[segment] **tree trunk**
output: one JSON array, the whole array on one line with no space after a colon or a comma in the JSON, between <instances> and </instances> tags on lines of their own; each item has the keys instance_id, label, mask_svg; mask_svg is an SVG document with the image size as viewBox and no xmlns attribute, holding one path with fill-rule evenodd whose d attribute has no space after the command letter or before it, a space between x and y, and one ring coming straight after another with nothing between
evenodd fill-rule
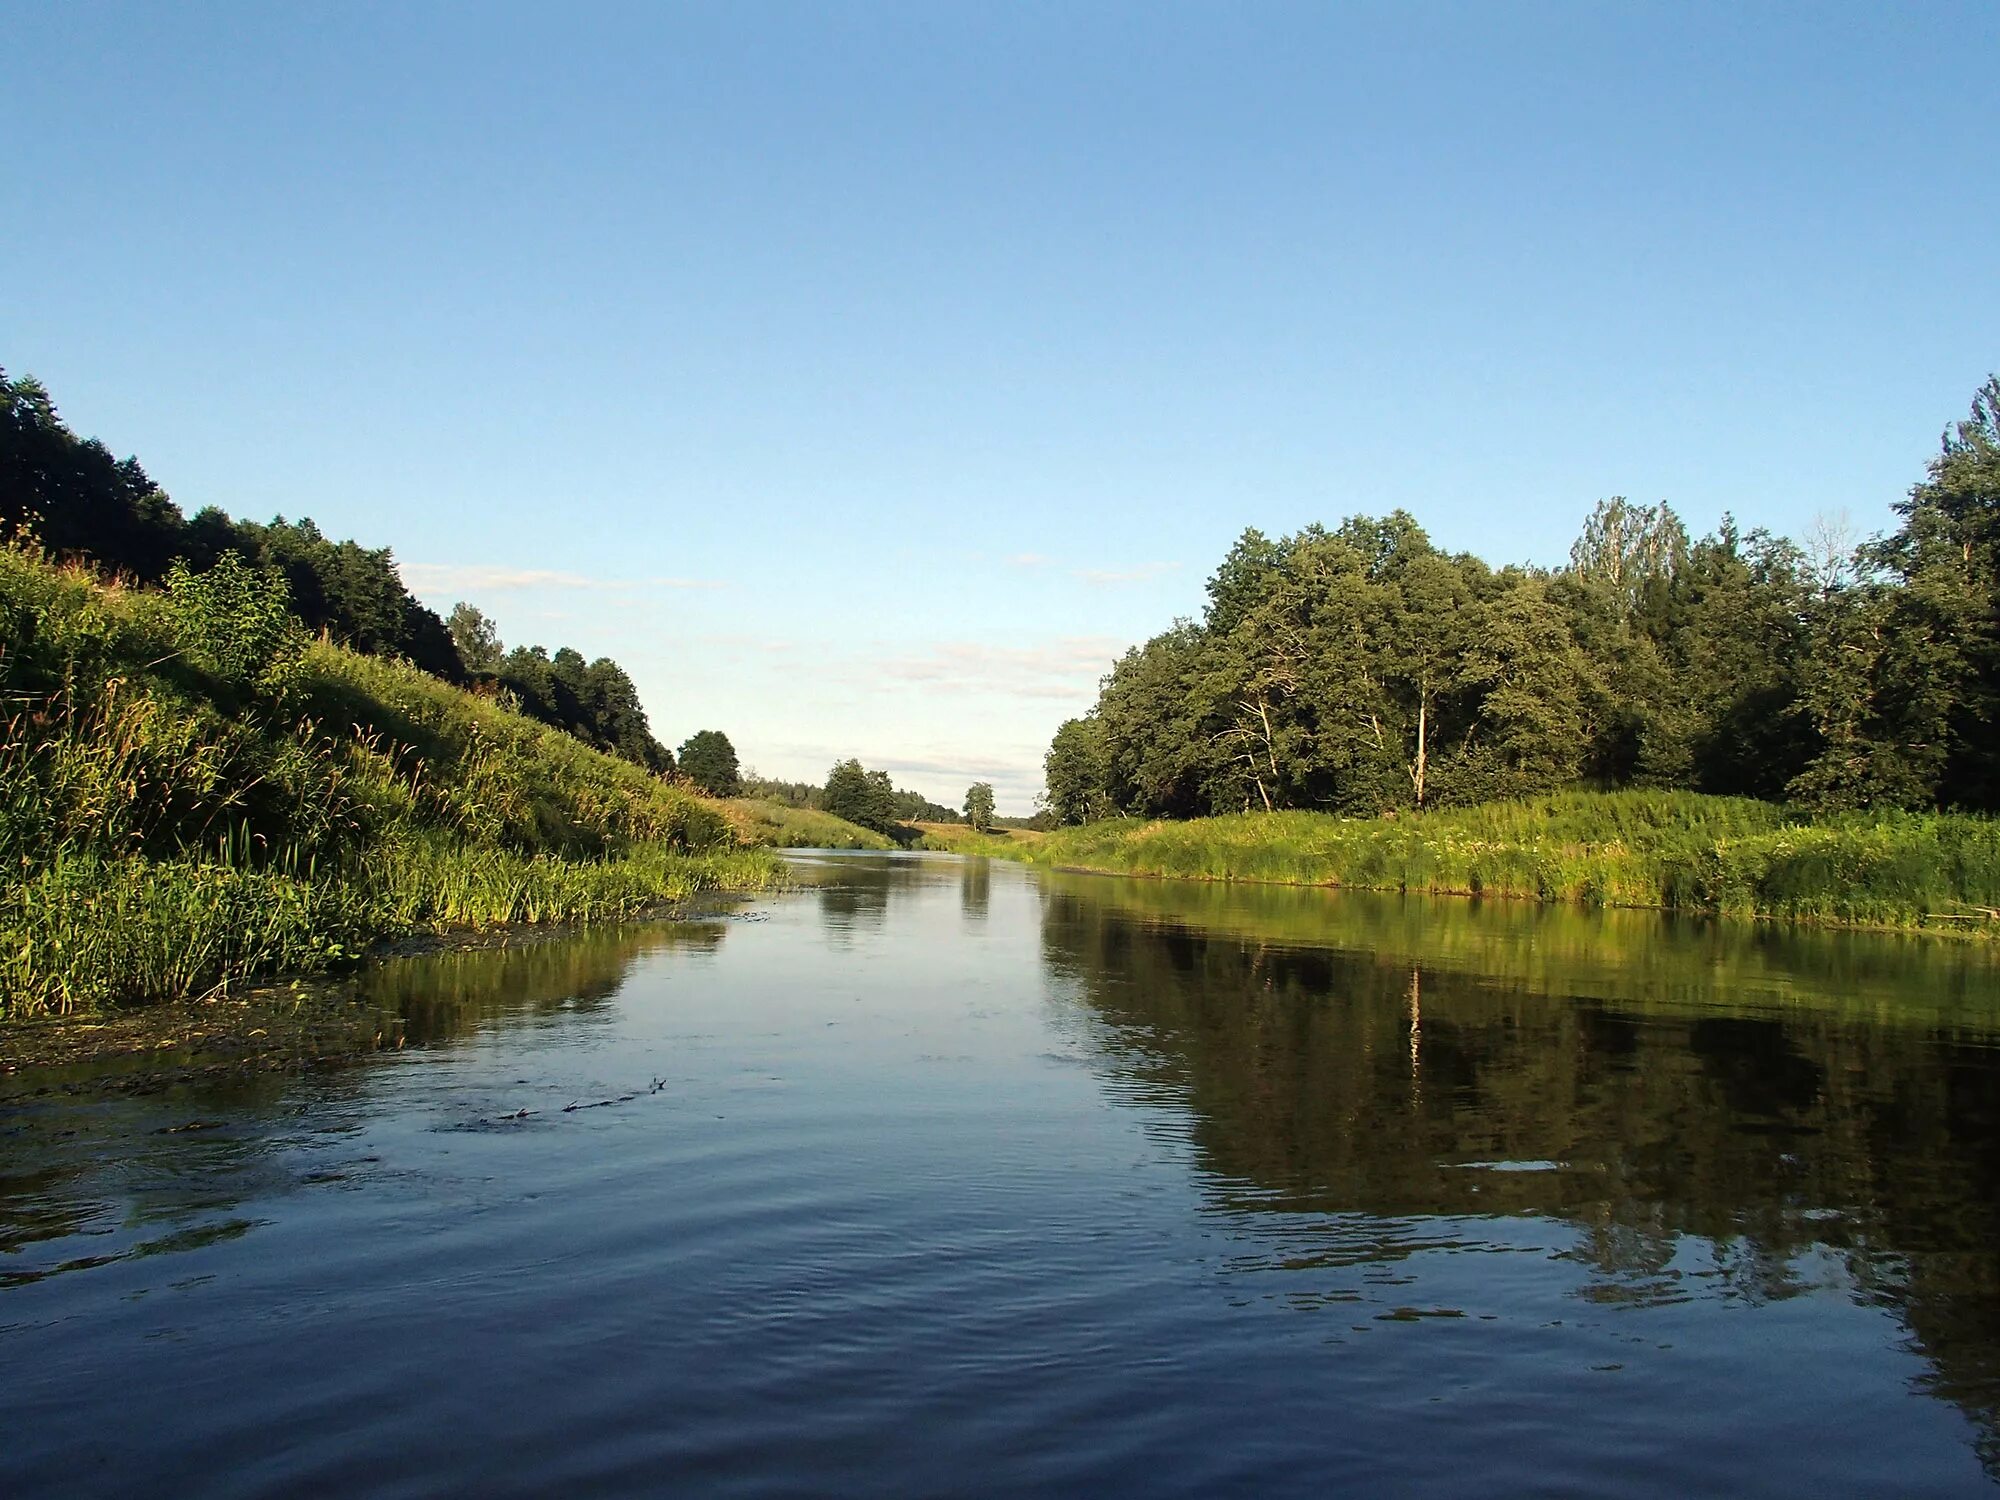
<instances>
[{"instance_id":1,"label":"tree trunk","mask_svg":"<svg viewBox=\"0 0 2000 1500\"><path fill-rule=\"evenodd\" d=\"M1415 760L1411 772L1417 807L1424 806L1427 770L1428 696L1420 693Z\"/></svg>"}]
</instances>

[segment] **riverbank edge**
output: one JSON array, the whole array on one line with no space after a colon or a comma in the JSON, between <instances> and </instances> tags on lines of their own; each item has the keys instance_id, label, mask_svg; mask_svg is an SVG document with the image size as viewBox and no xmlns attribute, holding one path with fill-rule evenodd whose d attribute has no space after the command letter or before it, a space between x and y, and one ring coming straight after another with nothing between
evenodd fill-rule
<instances>
[{"instance_id":1,"label":"riverbank edge","mask_svg":"<svg viewBox=\"0 0 2000 1500\"><path fill-rule=\"evenodd\" d=\"M598 929L739 919L745 904L796 889L788 884L741 890L709 890L617 918L456 928L383 938L360 955L332 969L303 970L232 981L204 996L167 999L104 1011L36 1015L0 1020L0 1105L47 1092L146 1092L197 1076L264 1067L328 1065L401 1045L401 1018L364 1004L350 986L354 974L373 965L434 954L538 946ZM11 1086L25 1076L150 1057L159 1058L160 1066L86 1080L53 1078L26 1090ZM378 1023L370 1036L361 1035L371 1018Z\"/></svg>"},{"instance_id":2,"label":"riverbank edge","mask_svg":"<svg viewBox=\"0 0 2000 1500\"><path fill-rule=\"evenodd\" d=\"M1434 846L1422 842L1422 816L1394 823L1295 813L1167 822L1126 820L1061 829L1034 843L992 839L962 841L954 852L1006 859L1069 873L1528 902L1589 908L1663 912L1721 921L1990 941L2000 936L2000 894L1951 890L1951 912L1908 892L1875 893L1866 885L1886 864L1921 862L1930 854L1917 841L1946 825L2000 843L1993 820L1892 815L1871 823L1849 817L1831 825L1786 821L1746 838L1704 840L1697 826L1672 830L1679 848L1632 848L1619 839L1565 844L1551 854L1551 834L1531 840L1485 841L1475 853L1490 869L1484 876L1420 868L1467 855L1445 836ZM1746 849L1797 854L1788 842L1826 846L1809 851L1824 865L1835 857L1848 861L1856 884L1842 889L1817 866L1781 872L1793 881L1792 911L1761 904ZM1279 838L1256 843L1214 836L1254 825L1259 816L1317 823L1319 832L1339 831L1349 844L1345 850L1309 849ZM1267 867L1284 862L1334 864L1341 855L1403 866L1376 879L1331 871L1312 875L1273 873ZM1513 804L1426 815L1446 825L1519 808ZM1842 903L1902 907L1898 913L1815 909ZM1120 840L1097 858L1074 847L1078 841ZM1147 859L1142 844L1170 838L1169 858ZM1537 867L1553 857L1567 864L1567 881ZM1211 868L1185 868L1197 857ZM1644 794L1604 794L1632 801Z\"/></svg>"},{"instance_id":3,"label":"riverbank edge","mask_svg":"<svg viewBox=\"0 0 2000 1500\"><path fill-rule=\"evenodd\" d=\"M1724 913L1709 909L1653 903L1603 902L1511 892L1434 887L1417 889L1388 884L1375 885L1333 881L1316 882L1240 876L1185 875L1121 868L1054 863L1026 854L983 852L962 857L989 857L1036 865L1056 873L1212 885L1251 885L1284 889L1342 891L1472 901L1501 901L1525 905L1656 913L1709 921L1797 927L1817 930L1979 941L2000 938L2000 918L1985 918L1980 926L1932 927L1852 920L1819 919L1767 913Z\"/></svg>"}]
</instances>

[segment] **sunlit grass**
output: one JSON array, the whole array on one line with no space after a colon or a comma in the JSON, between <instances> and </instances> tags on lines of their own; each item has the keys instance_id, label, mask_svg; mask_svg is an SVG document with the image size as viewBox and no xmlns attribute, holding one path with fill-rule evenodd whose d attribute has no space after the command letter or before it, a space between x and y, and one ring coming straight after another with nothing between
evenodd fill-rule
<instances>
[{"instance_id":1,"label":"sunlit grass","mask_svg":"<svg viewBox=\"0 0 2000 1500\"><path fill-rule=\"evenodd\" d=\"M1365 821L1307 812L1255 813L1180 822L1114 820L1058 831L1020 856L1067 867L1150 875L1496 896L1884 926L2000 931L2000 823L1984 817L1890 812L1813 816L1773 804L1676 792L1565 793L1515 802Z\"/></svg>"},{"instance_id":2,"label":"sunlit grass","mask_svg":"<svg viewBox=\"0 0 2000 1500\"><path fill-rule=\"evenodd\" d=\"M920 834L915 846L920 849L1025 860L1044 836L1035 830L995 828L983 833L963 823L920 823L912 825Z\"/></svg>"},{"instance_id":3,"label":"sunlit grass","mask_svg":"<svg viewBox=\"0 0 2000 1500\"><path fill-rule=\"evenodd\" d=\"M385 937L517 922L577 922L629 916L715 888L762 888L783 879L774 855L744 851L716 805L522 715L397 662L365 657L324 642L296 646L268 672L222 681L193 666L161 595L107 585L85 570L53 566L23 547L0 547L0 915L0 1015L24 1016L200 994L248 975L327 968Z\"/></svg>"},{"instance_id":4,"label":"sunlit grass","mask_svg":"<svg viewBox=\"0 0 2000 1500\"><path fill-rule=\"evenodd\" d=\"M776 848L803 848L891 850L898 846L889 838L824 811L741 797L717 804L734 829L739 840L745 844Z\"/></svg>"}]
</instances>

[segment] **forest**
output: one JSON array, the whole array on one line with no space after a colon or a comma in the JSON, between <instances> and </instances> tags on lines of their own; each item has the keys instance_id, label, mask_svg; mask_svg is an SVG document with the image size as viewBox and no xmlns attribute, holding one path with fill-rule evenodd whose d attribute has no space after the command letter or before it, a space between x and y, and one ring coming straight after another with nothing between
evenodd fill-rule
<instances>
[{"instance_id":1,"label":"forest","mask_svg":"<svg viewBox=\"0 0 2000 1500\"><path fill-rule=\"evenodd\" d=\"M46 387L31 377L10 378L0 369L0 537L27 536L56 557L87 560L101 571L147 585L162 584L177 564L194 574L206 573L229 552L282 581L290 611L311 632L364 655L402 660L443 681L495 694L531 717L654 772L672 770L674 758L655 738L629 675L608 656L589 661L569 647L503 646L494 623L469 604L458 604L447 622L419 602L405 587L390 550L330 539L309 519L250 522L204 506L189 519L133 456L118 460L97 438L81 439L64 423Z\"/></svg>"},{"instance_id":2,"label":"forest","mask_svg":"<svg viewBox=\"0 0 2000 1500\"><path fill-rule=\"evenodd\" d=\"M1120 814L1185 819L1250 810L1309 809L1367 818L1574 790L1661 789L1755 798L1808 810L1936 809L1991 813L2000 805L2000 381L1990 378L1897 510L1895 531L1857 544L1838 522L1821 522L1800 542L1724 520L1712 534L1693 539L1668 505L1603 500L1587 519L1564 567L1501 566L1438 548L1409 514L1355 518L1276 539L1246 530L1208 581L1205 609L1123 655L1103 680L1095 708L1058 729L1045 760L1047 807L1064 824Z\"/></svg>"}]
</instances>

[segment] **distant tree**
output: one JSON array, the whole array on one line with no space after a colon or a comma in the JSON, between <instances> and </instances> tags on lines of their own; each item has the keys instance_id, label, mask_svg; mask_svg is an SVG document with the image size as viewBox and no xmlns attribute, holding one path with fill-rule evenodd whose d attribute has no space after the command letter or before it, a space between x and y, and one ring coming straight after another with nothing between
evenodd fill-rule
<instances>
[{"instance_id":1,"label":"distant tree","mask_svg":"<svg viewBox=\"0 0 2000 1500\"><path fill-rule=\"evenodd\" d=\"M821 797L821 809L835 816L859 823L868 811L869 793L866 775L858 760L850 758L835 764L830 772Z\"/></svg>"},{"instance_id":2,"label":"distant tree","mask_svg":"<svg viewBox=\"0 0 2000 1500\"><path fill-rule=\"evenodd\" d=\"M865 773L868 793L867 810L868 821L864 825L887 834L897 829L896 792L889 774L880 770L870 770Z\"/></svg>"},{"instance_id":3,"label":"distant tree","mask_svg":"<svg viewBox=\"0 0 2000 1500\"><path fill-rule=\"evenodd\" d=\"M1599 502L1571 550L1572 570L1578 578L1606 591L1620 620L1659 636L1665 623L1666 605L1675 576L1686 563L1689 544L1685 528L1670 507L1663 502L1654 506L1635 506L1620 496Z\"/></svg>"},{"instance_id":4,"label":"distant tree","mask_svg":"<svg viewBox=\"0 0 2000 1500\"><path fill-rule=\"evenodd\" d=\"M737 754L726 734L716 730L704 730L696 733L680 746L677 755L678 769L705 792L717 797L735 797L742 791Z\"/></svg>"},{"instance_id":5,"label":"distant tree","mask_svg":"<svg viewBox=\"0 0 2000 1500\"><path fill-rule=\"evenodd\" d=\"M995 800L994 790L990 784L978 781L967 790L964 805L966 819L975 830L983 833L989 831L993 823Z\"/></svg>"},{"instance_id":6,"label":"distant tree","mask_svg":"<svg viewBox=\"0 0 2000 1500\"><path fill-rule=\"evenodd\" d=\"M960 813L933 800L914 790L896 789L893 800L894 814L898 820L908 822L936 822L953 823L962 821Z\"/></svg>"},{"instance_id":7,"label":"distant tree","mask_svg":"<svg viewBox=\"0 0 2000 1500\"><path fill-rule=\"evenodd\" d=\"M446 621L446 627L468 671L491 675L499 671L505 650L494 622L479 609L465 601L457 601L452 607Z\"/></svg>"},{"instance_id":8,"label":"distant tree","mask_svg":"<svg viewBox=\"0 0 2000 1500\"><path fill-rule=\"evenodd\" d=\"M574 648L565 646L557 649L552 656L549 670L556 712L563 727L585 738L590 738L590 717L586 701L588 692L587 663L581 653Z\"/></svg>"},{"instance_id":9,"label":"distant tree","mask_svg":"<svg viewBox=\"0 0 2000 1500\"><path fill-rule=\"evenodd\" d=\"M160 582L172 561L185 555L186 525L178 508L148 477L135 458L117 459L96 439L79 439L62 421L47 390L33 377L9 378L0 370L0 536L24 528L55 554L84 554L110 569L150 582Z\"/></svg>"},{"instance_id":10,"label":"distant tree","mask_svg":"<svg viewBox=\"0 0 2000 1500\"><path fill-rule=\"evenodd\" d=\"M822 810L851 822L887 834L896 827L893 788L885 772L865 770L857 760L851 758L837 764L832 768L821 799Z\"/></svg>"},{"instance_id":11,"label":"distant tree","mask_svg":"<svg viewBox=\"0 0 2000 1500\"><path fill-rule=\"evenodd\" d=\"M635 686L627 673L607 656L591 661L582 678L581 702L588 719L582 735L594 744L657 773L673 770L673 758L653 736Z\"/></svg>"},{"instance_id":12,"label":"distant tree","mask_svg":"<svg viewBox=\"0 0 2000 1500\"><path fill-rule=\"evenodd\" d=\"M1253 527L1244 532L1206 586L1209 602L1203 619L1207 629L1216 636L1228 635L1268 594L1286 559L1285 548Z\"/></svg>"},{"instance_id":13,"label":"distant tree","mask_svg":"<svg viewBox=\"0 0 2000 1500\"><path fill-rule=\"evenodd\" d=\"M540 646L517 646L506 654L498 671L501 684L513 693L521 711L530 717L557 727L567 727L558 716L549 656L545 648Z\"/></svg>"},{"instance_id":14,"label":"distant tree","mask_svg":"<svg viewBox=\"0 0 2000 1500\"><path fill-rule=\"evenodd\" d=\"M1045 787L1042 801L1056 822L1065 824L1082 823L1107 814L1113 809L1108 789L1109 773L1102 723L1093 715L1066 721L1056 733L1044 760Z\"/></svg>"},{"instance_id":15,"label":"distant tree","mask_svg":"<svg viewBox=\"0 0 2000 1500\"><path fill-rule=\"evenodd\" d=\"M1974 398L1971 417L1947 430L1927 475L1896 508L1904 522L1897 532L1859 551L1871 578L1830 596L1801 695L1824 747L1791 788L1801 799L1830 805L1943 805L2000 812L2000 378L1989 378Z\"/></svg>"},{"instance_id":16,"label":"distant tree","mask_svg":"<svg viewBox=\"0 0 2000 1500\"><path fill-rule=\"evenodd\" d=\"M765 777L753 769L747 768L741 773L742 795L759 800L774 802L787 806L818 809L821 805L824 793L823 787L815 784L786 781Z\"/></svg>"}]
</instances>

